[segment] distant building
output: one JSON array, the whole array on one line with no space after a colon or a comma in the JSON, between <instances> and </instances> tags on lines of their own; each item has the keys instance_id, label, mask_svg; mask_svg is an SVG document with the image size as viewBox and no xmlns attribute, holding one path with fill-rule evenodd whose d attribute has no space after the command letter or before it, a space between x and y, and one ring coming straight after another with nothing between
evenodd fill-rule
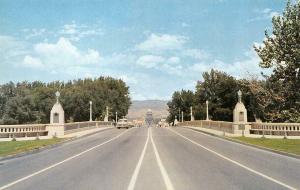
<instances>
[{"instance_id":1,"label":"distant building","mask_svg":"<svg viewBox=\"0 0 300 190\"><path fill-rule=\"evenodd\" d=\"M148 109L148 110L145 117L145 125L149 127L153 125L154 125L154 121L153 114L151 110L152 109Z\"/></svg>"}]
</instances>

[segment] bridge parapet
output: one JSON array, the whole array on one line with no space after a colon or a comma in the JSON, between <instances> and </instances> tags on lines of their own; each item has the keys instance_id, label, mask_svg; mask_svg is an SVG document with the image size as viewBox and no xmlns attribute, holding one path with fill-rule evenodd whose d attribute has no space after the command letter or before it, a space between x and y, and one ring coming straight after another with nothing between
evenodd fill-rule
<instances>
[{"instance_id":1,"label":"bridge parapet","mask_svg":"<svg viewBox=\"0 0 300 190\"><path fill-rule=\"evenodd\" d=\"M300 138L300 123L252 123L251 125L250 134L267 135L286 136L299 136Z\"/></svg>"},{"instance_id":2,"label":"bridge parapet","mask_svg":"<svg viewBox=\"0 0 300 190\"><path fill-rule=\"evenodd\" d=\"M36 124L14 125L0 125L0 138L10 138L29 137L50 136L50 137L54 136L58 136L59 137L68 134L100 127L104 127L112 125L112 122L94 121L88 121L84 122L79 122L60 124Z\"/></svg>"},{"instance_id":3,"label":"bridge parapet","mask_svg":"<svg viewBox=\"0 0 300 190\"><path fill-rule=\"evenodd\" d=\"M177 125L182 126L190 126L199 127L216 130L221 131L228 133L232 133L233 135L234 131L233 122L220 121L204 120L193 120L195 121L190 121L182 122Z\"/></svg>"},{"instance_id":4,"label":"bridge parapet","mask_svg":"<svg viewBox=\"0 0 300 190\"><path fill-rule=\"evenodd\" d=\"M9 138L26 137L45 136L48 135L48 131L46 129L46 124L27 124L23 125L0 125L0 138Z\"/></svg>"},{"instance_id":5,"label":"bridge parapet","mask_svg":"<svg viewBox=\"0 0 300 190\"><path fill-rule=\"evenodd\" d=\"M300 138L300 123L256 123L252 122L254 123L248 123L245 125L250 127L241 129L242 131L244 130L244 134L247 135L260 135L262 136L267 135L276 137L283 137ZM232 122L218 121L196 120L194 121L188 121L182 122L177 125L181 126L185 126L200 127L214 130L237 135L242 135L243 133L241 133L235 129L237 125L236 123Z\"/></svg>"},{"instance_id":6,"label":"bridge parapet","mask_svg":"<svg viewBox=\"0 0 300 190\"><path fill-rule=\"evenodd\" d=\"M89 121L85 122L81 122L67 123L64 125L64 134L70 134L72 133L81 131L94 128L103 127L111 126L112 124L112 122L98 121Z\"/></svg>"}]
</instances>

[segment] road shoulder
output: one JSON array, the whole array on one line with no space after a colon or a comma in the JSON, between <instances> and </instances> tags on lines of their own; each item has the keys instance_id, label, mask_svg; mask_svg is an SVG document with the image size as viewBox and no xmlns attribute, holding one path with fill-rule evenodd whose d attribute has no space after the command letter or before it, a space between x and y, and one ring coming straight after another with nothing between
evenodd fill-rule
<instances>
[{"instance_id":1,"label":"road shoulder","mask_svg":"<svg viewBox=\"0 0 300 190\"><path fill-rule=\"evenodd\" d=\"M69 142L83 138L89 136L102 132L106 131L107 130L112 129L112 127L106 127L104 128L100 128L97 130L91 130L87 132L82 132L82 131L72 135L73 136L64 136L62 140L54 144L43 146L29 150L22 152L10 155L4 156L0 156L0 161L3 161L12 159L29 155L37 153L45 150L54 148L62 145L68 142ZM23 141L21 142L26 142L24 141Z\"/></svg>"},{"instance_id":2,"label":"road shoulder","mask_svg":"<svg viewBox=\"0 0 300 190\"><path fill-rule=\"evenodd\" d=\"M184 128L195 131L212 136L222 139L230 141L236 143L251 147L256 148L267 151L274 153L275 153L286 156L298 159L300 159L300 155L298 155L281 151L261 146L260 146L253 144L248 143L241 141L238 140L233 138L220 135L219 135L198 129L189 127L181 127Z\"/></svg>"}]
</instances>

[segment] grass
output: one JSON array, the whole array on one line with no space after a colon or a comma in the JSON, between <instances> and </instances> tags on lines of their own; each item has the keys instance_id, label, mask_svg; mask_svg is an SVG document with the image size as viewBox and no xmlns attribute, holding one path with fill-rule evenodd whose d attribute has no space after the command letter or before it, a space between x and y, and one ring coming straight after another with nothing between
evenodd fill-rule
<instances>
[{"instance_id":1,"label":"grass","mask_svg":"<svg viewBox=\"0 0 300 190\"><path fill-rule=\"evenodd\" d=\"M31 150L36 149L49 145L56 144L65 140L66 139L58 138L54 138L52 139L38 140L20 141L16 141L0 142L0 156L4 156L13 155Z\"/></svg>"},{"instance_id":2,"label":"grass","mask_svg":"<svg viewBox=\"0 0 300 190\"><path fill-rule=\"evenodd\" d=\"M233 139L247 143L263 147L267 148L284 152L291 153L298 155L300 155L300 139L274 139L258 138L240 137L233 137Z\"/></svg>"}]
</instances>

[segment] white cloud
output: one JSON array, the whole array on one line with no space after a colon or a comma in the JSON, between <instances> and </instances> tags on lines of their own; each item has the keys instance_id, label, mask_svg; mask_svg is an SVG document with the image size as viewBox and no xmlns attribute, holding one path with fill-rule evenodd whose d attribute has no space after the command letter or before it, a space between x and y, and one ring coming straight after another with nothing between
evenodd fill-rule
<instances>
[{"instance_id":1,"label":"white cloud","mask_svg":"<svg viewBox=\"0 0 300 190\"><path fill-rule=\"evenodd\" d=\"M277 12L272 10L273 9L267 8L263 10L262 13L265 18L273 18L274 16L278 16L281 15Z\"/></svg>"},{"instance_id":2,"label":"white cloud","mask_svg":"<svg viewBox=\"0 0 300 190\"><path fill-rule=\"evenodd\" d=\"M15 65L18 63L22 62L22 61L24 57L28 52L29 46L26 42L20 41L14 37L10 36L8 36L0 35L0 64L2 68L1 68L3 71L3 67L8 67L8 65Z\"/></svg>"},{"instance_id":3,"label":"white cloud","mask_svg":"<svg viewBox=\"0 0 300 190\"><path fill-rule=\"evenodd\" d=\"M258 56L255 52L255 51L251 49L251 50L244 53L245 57L246 58L242 59L236 61L232 63L227 63L220 60L214 60L211 62L203 62L194 64L189 68L189 72L192 76L193 74L197 75L201 74L203 72L208 71L211 69L215 69L221 71L223 71L235 77L240 78L246 78L250 75L256 76L260 76L260 72L265 72L263 73L269 74L271 70L269 69L264 69L259 67L260 58Z\"/></svg>"},{"instance_id":4,"label":"white cloud","mask_svg":"<svg viewBox=\"0 0 300 190\"><path fill-rule=\"evenodd\" d=\"M74 34L78 32L77 30L77 26L74 22L70 24L66 24L64 25L62 31L61 29L61 34Z\"/></svg>"},{"instance_id":5,"label":"white cloud","mask_svg":"<svg viewBox=\"0 0 300 190\"><path fill-rule=\"evenodd\" d=\"M126 75L127 74L124 74L116 78L119 78L123 80L125 82L129 84L137 84L138 82L138 81L135 77Z\"/></svg>"},{"instance_id":6,"label":"white cloud","mask_svg":"<svg viewBox=\"0 0 300 190\"><path fill-rule=\"evenodd\" d=\"M154 68L159 64L164 62L165 60L164 58L160 56L148 55L144 55L140 57L139 57L136 63L141 66L145 67L146 68Z\"/></svg>"},{"instance_id":7,"label":"white cloud","mask_svg":"<svg viewBox=\"0 0 300 190\"><path fill-rule=\"evenodd\" d=\"M188 39L188 38L184 36L177 35L161 34L163 35L154 34L152 33L145 41L137 45L136 47L138 50L147 51L157 51L170 50L174 50L181 49Z\"/></svg>"},{"instance_id":8,"label":"white cloud","mask_svg":"<svg viewBox=\"0 0 300 190\"><path fill-rule=\"evenodd\" d=\"M210 56L211 55L203 50L197 49L186 49L182 51L183 55L191 57L195 59L201 60L206 59L208 59Z\"/></svg>"},{"instance_id":9,"label":"white cloud","mask_svg":"<svg viewBox=\"0 0 300 190\"><path fill-rule=\"evenodd\" d=\"M41 36L46 33L46 29L44 28L38 29L35 28L31 29L23 29L23 32L27 33L27 35L25 37L27 40L34 37L37 37Z\"/></svg>"},{"instance_id":10,"label":"white cloud","mask_svg":"<svg viewBox=\"0 0 300 190\"><path fill-rule=\"evenodd\" d=\"M36 68L43 68L44 66L39 58L35 58L28 55L24 57L23 64L25 67Z\"/></svg>"},{"instance_id":11,"label":"white cloud","mask_svg":"<svg viewBox=\"0 0 300 190\"><path fill-rule=\"evenodd\" d=\"M17 50L24 49L25 45L25 43L20 41L15 38L11 36L0 35L0 53L6 53L11 50Z\"/></svg>"},{"instance_id":12,"label":"white cloud","mask_svg":"<svg viewBox=\"0 0 300 190\"><path fill-rule=\"evenodd\" d=\"M180 63L180 58L178 57L173 56L173 57L168 58L167 62L172 64L176 64Z\"/></svg>"},{"instance_id":13,"label":"white cloud","mask_svg":"<svg viewBox=\"0 0 300 190\"><path fill-rule=\"evenodd\" d=\"M31 65L39 66L44 65L48 69L59 71L63 71L72 67L80 66L81 67L91 65L95 65L100 63L101 59L100 55L98 51L91 49L86 50L88 51L81 51L67 39L61 38L55 43L46 43L48 42L39 43L34 46L33 55L28 55L24 57L23 66L33 66Z\"/></svg>"},{"instance_id":14,"label":"white cloud","mask_svg":"<svg viewBox=\"0 0 300 190\"><path fill-rule=\"evenodd\" d=\"M248 20L248 22L258 21L259 20L266 20L271 19L275 16L279 16L281 14L269 8L266 8L262 10L258 10L254 11L259 15L255 17Z\"/></svg>"},{"instance_id":15,"label":"white cloud","mask_svg":"<svg viewBox=\"0 0 300 190\"><path fill-rule=\"evenodd\" d=\"M71 24L65 24L59 32L62 35L66 38L67 38L73 41L78 41L81 39L89 36L102 35L103 33L102 29L97 26L91 26L81 25L75 24L77 23L73 21Z\"/></svg>"}]
</instances>

